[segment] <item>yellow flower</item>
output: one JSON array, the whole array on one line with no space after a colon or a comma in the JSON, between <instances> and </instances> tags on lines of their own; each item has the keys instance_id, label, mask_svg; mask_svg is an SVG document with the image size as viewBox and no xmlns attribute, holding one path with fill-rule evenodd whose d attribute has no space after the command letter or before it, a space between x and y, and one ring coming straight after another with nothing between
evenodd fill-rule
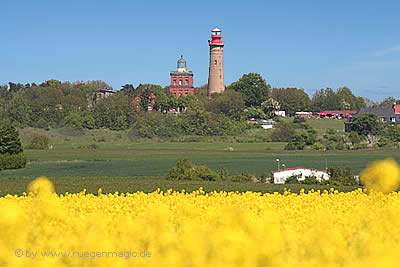
<instances>
[{"instance_id":1,"label":"yellow flower","mask_svg":"<svg viewBox=\"0 0 400 267\"><path fill-rule=\"evenodd\" d=\"M32 193L35 195L49 195L54 192L54 187L53 183L46 178L47 177L41 176L43 177L39 177L33 181L28 185L28 192Z\"/></svg>"},{"instance_id":2,"label":"yellow flower","mask_svg":"<svg viewBox=\"0 0 400 267\"><path fill-rule=\"evenodd\" d=\"M399 187L400 183L400 170L398 166L394 160L390 159L385 159L387 160L378 161L371 164L368 168L361 172L360 177L362 183L369 189L380 192L387 193L391 192Z\"/></svg>"}]
</instances>

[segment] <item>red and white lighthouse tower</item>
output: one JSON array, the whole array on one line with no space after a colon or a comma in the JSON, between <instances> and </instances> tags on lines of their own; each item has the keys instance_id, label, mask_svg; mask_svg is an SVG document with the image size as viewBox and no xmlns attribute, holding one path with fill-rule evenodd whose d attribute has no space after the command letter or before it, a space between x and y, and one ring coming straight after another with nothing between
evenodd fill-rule
<instances>
[{"instance_id":1,"label":"red and white lighthouse tower","mask_svg":"<svg viewBox=\"0 0 400 267\"><path fill-rule=\"evenodd\" d=\"M225 88L224 84L223 61L223 52L224 42L220 39L222 38L221 31L217 27L212 32L211 36L212 40L209 40L210 52L209 74L208 85L208 96L214 93L219 93L223 92Z\"/></svg>"}]
</instances>

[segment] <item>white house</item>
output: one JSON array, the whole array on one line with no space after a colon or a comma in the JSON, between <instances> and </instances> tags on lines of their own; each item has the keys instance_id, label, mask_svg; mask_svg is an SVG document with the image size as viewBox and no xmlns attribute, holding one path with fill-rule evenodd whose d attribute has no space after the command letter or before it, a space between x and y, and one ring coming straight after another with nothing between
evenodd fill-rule
<instances>
[{"instance_id":1,"label":"white house","mask_svg":"<svg viewBox=\"0 0 400 267\"><path fill-rule=\"evenodd\" d=\"M329 175L327 171L323 170L314 169L301 167L298 167L294 168L288 168L280 170L275 171L271 171L274 179L274 183L277 184L284 184L287 178L288 178L294 175L298 176L298 180L300 181L304 180L308 176L315 176L318 181L322 181L322 179L327 180L329 180Z\"/></svg>"}]
</instances>

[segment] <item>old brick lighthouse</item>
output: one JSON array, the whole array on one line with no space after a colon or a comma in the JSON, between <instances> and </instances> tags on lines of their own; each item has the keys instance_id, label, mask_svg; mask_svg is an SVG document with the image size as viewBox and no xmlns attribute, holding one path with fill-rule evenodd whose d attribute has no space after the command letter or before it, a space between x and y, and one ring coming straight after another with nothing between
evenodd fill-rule
<instances>
[{"instance_id":1,"label":"old brick lighthouse","mask_svg":"<svg viewBox=\"0 0 400 267\"><path fill-rule=\"evenodd\" d=\"M216 27L212 32L211 36L212 40L209 40L210 52L209 74L208 85L208 90L207 92L209 97L214 93L219 93L223 92L225 88L224 84L223 61L223 52L224 42L220 39L222 38L221 31Z\"/></svg>"}]
</instances>

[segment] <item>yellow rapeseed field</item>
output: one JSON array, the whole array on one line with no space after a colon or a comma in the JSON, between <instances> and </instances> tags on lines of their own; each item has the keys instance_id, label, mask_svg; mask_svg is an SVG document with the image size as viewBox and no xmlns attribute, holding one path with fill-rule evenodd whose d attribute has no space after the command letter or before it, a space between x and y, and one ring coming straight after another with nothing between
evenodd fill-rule
<instances>
[{"instance_id":1,"label":"yellow rapeseed field","mask_svg":"<svg viewBox=\"0 0 400 267\"><path fill-rule=\"evenodd\" d=\"M225 192L204 193L201 189L191 193L167 191L163 192L124 194L101 194L97 196L86 193L58 195L54 193L53 185L45 178L36 179L29 187L29 194L21 196L7 196L0 199L0 266L201 266L398 266L400 249L400 193L390 192L397 187L400 179L399 168L394 161L388 160L373 164L361 174L361 178L368 188L383 191L359 190L348 193L340 193L332 189L328 191L294 194L287 192L283 194L272 194Z\"/></svg>"}]
</instances>

